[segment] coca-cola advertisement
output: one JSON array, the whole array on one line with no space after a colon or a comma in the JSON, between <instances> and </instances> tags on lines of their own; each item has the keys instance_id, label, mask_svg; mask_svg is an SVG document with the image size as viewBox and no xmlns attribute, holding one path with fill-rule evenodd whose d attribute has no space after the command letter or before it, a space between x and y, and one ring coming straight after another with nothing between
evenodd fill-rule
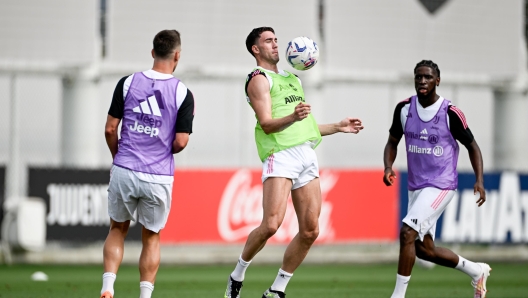
<instances>
[{"instance_id":1,"label":"coca-cola advertisement","mask_svg":"<svg viewBox=\"0 0 528 298\"><path fill-rule=\"evenodd\" d=\"M262 187L260 170L237 169L233 170L177 170L175 174L172 207L167 225L160 235L163 243L243 243L250 231L260 224L262 217ZM397 237L398 224L398 189L394 187L386 187L382 182L379 170L366 171L322 169L320 173L320 178L322 197L322 207L319 221L320 233L317 242L322 243L395 241ZM279 230L269 241L269 243L288 243L296 234L298 230L297 219L290 196L285 218Z\"/></svg>"}]
</instances>

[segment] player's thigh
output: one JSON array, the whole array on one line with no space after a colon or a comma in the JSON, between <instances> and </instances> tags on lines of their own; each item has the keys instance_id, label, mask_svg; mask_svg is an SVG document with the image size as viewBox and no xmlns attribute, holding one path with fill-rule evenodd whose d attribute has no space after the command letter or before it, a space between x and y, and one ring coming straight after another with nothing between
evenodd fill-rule
<instances>
[{"instance_id":1,"label":"player's thigh","mask_svg":"<svg viewBox=\"0 0 528 298\"><path fill-rule=\"evenodd\" d=\"M128 220L134 220L134 214L137 207L139 193L138 190L138 184L139 182L136 176L132 174L129 170L114 166L113 165L108 191L108 212L111 218L117 222L124 222Z\"/></svg>"},{"instance_id":2,"label":"player's thigh","mask_svg":"<svg viewBox=\"0 0 528 298\"><path fill-rule=\"evenodd\" d=\"M164 228L167 221L171 205L172 184L167 184L151 183L143 181L141 187L142 191L142 195L138 203L138 220L145 228L156 233L157 233Z\"/></svg>"},{"instance_id":3,"label":"player's thigh","mask_svg":"<svg viewBox=\"0 0 528 298\"><path fill-rule=\"evenodd\" d=\"M420 240L423 241L426 234L431 235L433 240L436 227L436 222L443 212L455 194L455 190L443 190L431 187L428 187L418 191L413 192L411 197L413 203L409 205L409 209L407 214L403 220L403 222L413 229L418 232Z\"/></svg>"},{"instance_id":4,"label":"player's thigh","mask_svg":"<svg viewBox=\"0 0 528 298\"><path fill-rule=\"evenodd\" d=\"M110 222L110 229L116 229L120 231L121 233L126 234L128 232L130 224L130 220L127 220L123 222L118 222L114 220L111 217Z\"/></svg>"},{"instance_id":5,"label":"player's thigh","mask_svg":"<svg viewBox=\"0 0 528 298\"><path fill-rule=\"evenodd\" d=\"M263 184L263 222L276 225L280 225L281 224L286 212L288 198L291 190L292 184L291 179L279 177L268 177Z\"/></svg>"},{"instance_id":6,"label":"player's thigh","mask_svg":"<svg viewBox=\"0 0 528 298\"><path fill-rule=\"evenodd\" d=\"M416 249L424 252L433 251L434 251L435 247L434 241L431 235L430 234L426 234L428 235L425 235L423 241L417 240L415 241L415 245Z\"/></svg>"},{"instance_id":7,"label":"player's thigh","mask_svg":"<svg viewBox=\"0 0 528 298\"><path fill-rule=\"evenodd\" d=\"M300 229L312 229L317 228L319 215L320 215L322 202L320 184L319 178L315 178L302 187L292 190L292 199L298 220Z\"/></svg>"}]
</instances>

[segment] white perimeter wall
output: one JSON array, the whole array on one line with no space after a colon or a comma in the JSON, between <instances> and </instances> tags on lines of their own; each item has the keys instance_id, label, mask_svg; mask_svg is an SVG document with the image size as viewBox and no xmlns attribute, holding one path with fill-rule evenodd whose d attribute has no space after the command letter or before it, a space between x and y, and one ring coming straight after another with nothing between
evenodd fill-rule
<instances>
[{"instance_id":1,"label":"white perimeter wall","mask_svg":"<svg viewBox=\"0 0 528 298\"><path fill-rule=\"evenodd\" d=\"M297 35L308 35L319 41L323 55L318 65L308 72L299 74L305 85L307 101L313 103L313 113L319 122L335 122L347 116L361 117L366 127L360 135L339 135L327 137L318 149L321 167L382 168L382 155L395 104L413 94L412 69L420 59L432 59L440 65L443 81L437 92L451 100L465 112L469 125L482 149L486 169L493 169L493 121L493 92L491 85L466 83L472 80L499 80L513 78L518 73L522 37L523 15L523 0L491 1L471 0L449 1L432 17L416 0L325 1L325 40L320 39L317 29L317 1L211 1L170 1L110 0L108 11L107 57L103 65L115 73L100 79L100 96L92 101L100 111L100 117L87 124L101 127L101 137L92 141L98 143L101 166L109 166L111 160L104 141L103 128L114 87L120 77L130 73L150 68L152 61L150 54L152 38L160 30L172 27L182 33L182 61L175 73L193 91L196 101L196 117L189 145L176 159L178 166L215 168L260 167L253 139L254 116L245 99L243 89L245 76L254 66L254 61L245 48L245 39L252 27L271 26L275 28L283 55L287 41ZM84 1L73 4L65 0L45 1L26 0L22 1L3 1L0 17L0 60L4 65L11 60L35 62L42 58L67 65L72 63L85 64L95 60L98 45L98 1ZM24 75L17 76L15 93L24 110L21 128L22 159L30 165L60 165L62 87L60 75ZM0 68L0 164L8 163L10 74ZM461 152L460 167L464 170L471 169L465 149ZM402 170L405 165L404 149L401 145L397 164ZM279 67L291 70L283 58ZM36 46L43 51L28 50Z\"/></svg>"}]
</instances>

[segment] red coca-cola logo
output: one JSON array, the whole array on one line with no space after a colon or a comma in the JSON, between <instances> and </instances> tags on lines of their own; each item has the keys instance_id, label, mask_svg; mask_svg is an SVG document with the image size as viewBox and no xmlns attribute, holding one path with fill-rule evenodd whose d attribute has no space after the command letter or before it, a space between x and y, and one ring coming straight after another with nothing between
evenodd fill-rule
<instances>
[{"instance_id":1,"label":"red coca-cola logo","mask_svg":"<svg viewBox=\"0 0 528 298\"><path fill-rule=\"evenodd\" d=\"M250 232L260 224L263 216L262 205L262 185L260 181L252 186L252 175L250 171L246 169L241 169L234 173L228 182L222 195L218 210L217 225L219 234L224 241L233 242L246 238ZM322 202L321 213L319 219L319 236L317 241L328 241L333 239L334 235L334 230L332 226L332 203L326 200L326 196L332 189L339 179L339 175L329 170L320 171L320 179ZM270 240L272 242L289 242L298 233L298 225L292 201L290 196L288 199L286 215L280 228L277 232Z\"/></svg>"}]
</instances>

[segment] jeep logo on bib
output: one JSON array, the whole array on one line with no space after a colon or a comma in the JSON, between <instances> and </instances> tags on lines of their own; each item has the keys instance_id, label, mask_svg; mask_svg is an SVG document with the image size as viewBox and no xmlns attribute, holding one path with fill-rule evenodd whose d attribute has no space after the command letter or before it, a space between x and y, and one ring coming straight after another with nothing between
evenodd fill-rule
<instances>
[{"instance_id":1,"label":"jeep logo on bib","mask_svg":"<svg viewBox=\"0 0 528 298\"><path fill-rule=\"evenodd\" d=\"M151 137L157 137L159 134L159 129L155 127L150 127L152 126L138 124L138 121L135 121L134 126L130 125L130 127L129 127L131 131L135 131L139 133L143 133L148 135Z\"/></svg>"}]
</instances>

